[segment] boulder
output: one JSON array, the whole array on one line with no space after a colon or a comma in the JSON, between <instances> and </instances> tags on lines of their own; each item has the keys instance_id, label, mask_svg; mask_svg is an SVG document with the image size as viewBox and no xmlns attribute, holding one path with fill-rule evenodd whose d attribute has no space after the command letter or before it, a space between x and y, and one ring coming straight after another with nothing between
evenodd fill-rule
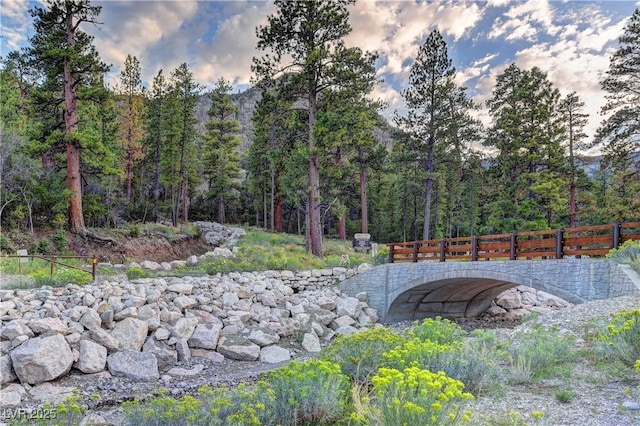
<instances>
[{"instance_id":1,"label":"boulder","mask_svg":"<svg viewBox=\"0 0 640 426\"><path fill-rule=\"evenodd\" d=\"M321 351L321 347L319 339L315 334L311 333L305 333L302 340L301 345L303 349L307 351L316 353Z\"/></svg>"},{"instance_id":2,"label":"boulder","mask_svg":"<svg viewBox=\"0 0 640 426\"><path fill-rule=\"evenodd\" d=\"M45 318L41 318L35 319L29 321L28 326L34 333L39 334L45 333L49 331L53 331L64 335L67 333L68 329L67 325L61 320L58 318L49 317Z\"/></svg>"},{"instance_id":3,"label":"boulder","mask_svg":"<svg viewBox=\"0 0 640 426\"><path fill-rule=\"evenodd\" d=\"M35 384L53 380L67 373L71 368L74 361L74 357L70 347L62 334L57 333L52 335L45 335L30 339L15 349L11 352L11 358L14 370L16 374L22 383Z\"/></svg>"},{"instance_id":4,"label":"boulder","mask_svg":"<svg viewBox=\"0 0 640 426\"><path fill-rule=\"evenodd\" d=\"M88 340L81 340L79 344L79 356L78 360L73 366L84 373L95 373L104 370L106 364L107 352L107 348L92 341Z\"/></svg>"},{"instance_id":5,"label":"boulder","mask_svg":"<svg viewBox=\"0 0 640 426\"><path fill-rule=\"evenodd\" d=\"M216 321L208 323L202 323L197 325L188 342L190 348L197 348L215 350L217 346L220 335L223 325L221 321L216 318Z\"/></svg>"},{"instance_id":6,"label":"boulder","mask_svg":"<svg viewBox=\"0 0 640 426\"><path fill-rule=\"evenodd\" d=\"M260 351L260 361L264 363L273 364L288 361L292 358L291 357L288 349L278 346L274 345L272 346L263 347Z\"/></svg>"},{"instance_id":7,"label":"boulder","mask_svg":"<svg viewBox=\"0 0 640 426\"><path fill-rule=\"evenodd\" d=\"M115 328L111 331L111 335L117 339L119 343L119 349L131 349L136 351L140 351L147 337L148 331L148 326L147 322L134 318L126 318L116 324Z\"/></svg>"},{"instance_id":8,"label":"boulder","mask_svg":"<svg viewBox=\"0 0 640 426\"><path fill-rule=\"evenodd\" d=\"M29 337L33 337L34 335L33 331L21 320L10 320L4 327L0 328L0 337L8 340L12 340L19 336L23 335Z\"/></svg>"},{"instance_id":9,"label":"boulder","mask_svg":"<svg viewBox=\"0 0 640 426\"><path fill-rule=\"evenodd\" d=\"M161 341L158 341L152 337L149 337L143 346L142 351L150 353L156 357L159 370L163 371L173 367L178 362L178 353L172 347Z\"/></svg>"},{"instance_id":10,"label":"boulder","mask_svg":"<svg viewBox=\"0 0 640 426\"><path fill-rule=\"evenodd\" d=\"M245 361L252 361L257 360L260 354L260 346L259 346L245 338L241 336L223 336L218 343L217 351L229 359Z\"/></svg>"},{"instance_id":11,"label":"boulder","mask_svg":"<svg viewBox=\"0 0 640 426\"><path fill-rule=\"evenodd\" d=\"M18 378L17 377L13 369L12 364L11 358L9 354L5 354L0 356L0 386L13 381Z\"/></svg>"},{"instance_id":12,"label":"boulder","mask_svg":"<svg viewBox=\"0 0 640 426\"><path fill-rule=\"evenodd\" d=\"M113 376L123 377L138 381L147 381L159 379L159 374L157 360L153 353L145 352L140 352L127 349L115 353L108 356L107 361L108 369Z\"/></svg>"}]
</instances>

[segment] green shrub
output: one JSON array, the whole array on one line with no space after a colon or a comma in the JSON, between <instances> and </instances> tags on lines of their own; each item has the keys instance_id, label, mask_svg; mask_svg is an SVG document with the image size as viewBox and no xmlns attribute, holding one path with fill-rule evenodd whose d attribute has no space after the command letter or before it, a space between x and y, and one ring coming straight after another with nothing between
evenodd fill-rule
<instances>
[{"instance_id":1,"label":"green shrub","mask_svg":"<svg viewBox=\"0 0 640 426\"><path fill-rule=\"evenodd\" d=\"M51 253L51 243L48 239L43 237L33 243L29 249L29 253L39 254L46 255Z\"/></svg>"},{"instance_id":2,"label":"green shrub","mask_svg":"<svg viewBox=\"0 0 640 426\"><path fill-rule=\"evenodd\" d=\"M462 411L459 403L474 398L471 394L464 392L464 383L448 377L442 372L435 373L415 367L410 367L400 371L394 369L380 368L379 373L372 377L372 399L363 401L371 407L362 413L354 413L351 420L370 424L390 426L403 425L456 425L469 420L471 413Z\"/></svg>"},{"instance_id":3,"label":"green shrub","mask_svg":"<svg viewBox=\"0 0 640 426\"><path fill-rule=\"evenodd\" d=\"M617 263L628 264L638 273L640 273L640 240L637 241L633 240L628 240L618 248L612 250L607 254L606 258L611 260Z\"/></svg>"},{"instance_id":4,"label":"green shrub","mask_svg":"<svg viewBox=\"0 0 640 426\"><path fill-rule=\"evenodd\" d=\"M538 327L527 333L518 333L512 345L511 352L512 361L511 365L512 381L524 383L531 379L547 375L552 374L559 365L570 360L573 355L572 349L574 341L573 336L563 335L554 327L546 329L542 327Z\"/></svg>"},{"instance_id":5,"label":"green shrub","mask_svg":"<svg viewBox=\"0 0 640 426\"><path fill-rule=\"evenodd\" d=\"M307 361L303 363L294 361L285 367L269 372L267 378L268 388L273 391L274 399L269 409L282 426L305 424L312 425L321 424L333 424L343 416L348 405L350 384L348 377L343 374L338 364L327 361Z\"/></svg>"},{"instance_id":6,"label":"green shrub","mask_svg":"<svg viewBox=\"0 0 640 426\"><path fill-rule=\"evenodd\" d=\"M146 271L143 268L139 267L131 267L126 270L126 274L129 280L146 277L148 275Z\"/></svg>"},{"instance_id":7,"label":"green shrub","mask_svg":"<svg viewBox=\"0 0 640 426\"><path fill-rule=\"evenodd\" d=\"M375 373L385 360L384 353L400 345L406 341L404 337L389 329L381 327L377 327L364 330L360 332L349 335L342 335L338 336L331 346L324 350L321 355L322 359L330 360L340 365L342 372L358 382L362 382L367 380Z\"/></svg>"},{"instance_id":8,"label":"green shrub","mask_svg":"<svg viewBox=\"0 0 640 426\"><path fill-rule=\"evenodd\" d=\"M608 325L606 331L600 334L599 339L602 343L601 350L605 355L621 361L628 366L634 367L638 359L640 359L640 309L621 311L615 314Z\"/></svg>"},{"instance_id":9,"label":"green shrub","mask_svg":"<svg viewBox=\"0 0 640 426\"><path fill-rule=\"evenodd\" d=\"M88 283L92 281L92 276L90 273L76 269L71 269L61 268L56 271L53 277L55 282L60 286L64 286L68 284L72 284L83 285Z\"/></svg>"},{"instance_id":10,"label":"green shrub","mask_svg":"<svg viewBox=\"0 0 640 426\"><path fill-rule=\"evenodd\" d=\"M16 426L36 425L40 426L73 426L78 425L85 416L87 412L88 407L84 405L80 404L80 397L77 393L65 399L61 404L53 406L47 402L30 414L28 419L21 419L9 424Z\"/></svg>"},{"instance_id":11,"label":"green shrub","mask_svg":"<svg viewBox=\"0 0 640 426\"><path fill-rule=\"evenodd\" d=\"M203 413L202 406L202 402L192 396L185 396L179 399L168 397L162 394L144 403L137 400L124 402L122 406L125 414L125 421L127 425L145 426L150 425L158 426L187 425L194 425L205 424L200 422L201 416Z\"/></svg>"},{"instance_id":12,"label":"green shrub","mask_svg":"<svg viewBox=\"0 0 640 426\"><path fill-rule=\"evenodd\" d=\"M574 399L576 395L574 391L567 389L563 388L556 391L555 396L556 400L564 404L570 403Z\"/></svg>"},{"instance_id":13,"label":"green shrub","mask_svg":"<svg viewBox=\"0 0 640 426\"><path fill-rule=\"evenodd\" d=\"M13 252L13 249L10 242L7 237L6 237L2 234L0 234L0 253L9 253Z\"/></svg>"},{"instance_id":14,"label":"green shrub","mask_svg":"<svg viewBox=\"0 0 640 426\"><path fill-rule=\"evenodd\" d=\"M438 343L442 343L461 342L466 335L466 333L460 326L449 320L438 316L435 318L426 318L420 323L416 321L413 325L407 332L410 337L414 337L424 341L429 340Z\"/></svg>"},{"instance_id":15,"label":"green shrub","mask_svg":"<svg viewBox=\"0 0 640 426\"><path fill-rule=\"evenodd\" d=\"M68 250L69 245L69 241L67 237L65 229L57 229L52 237L53 244L56 249L60 252L64 252Z\"/></svg>"}]
</instances>

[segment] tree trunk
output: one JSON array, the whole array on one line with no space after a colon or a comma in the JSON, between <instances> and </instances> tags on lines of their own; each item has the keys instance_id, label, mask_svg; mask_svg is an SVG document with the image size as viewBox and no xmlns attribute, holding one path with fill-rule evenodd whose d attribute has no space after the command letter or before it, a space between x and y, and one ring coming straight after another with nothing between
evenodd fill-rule
<instances>
[{"instance_id":1,"label":"tree trunk","mask_svg":"<svg viewBox=\"0 0 640 426\"><path fill-rule=\"evenodd\" d=\"M366 189L367 182L367 176L366 169L364 166L364 151L360 149L359 156L361 167L359 175L360 190L361 208L361 233L368 233L368 211L367 188Z\"/></svg>"},{"instance_id":2,"label":"tree trunk","mask_svg":"<svg viewBox=\"0 0 640 426\"><path fill-rule=\"evenodd\" d=\"M575 168L575 162L573 150L573 128L570 124L569 129L569 150L570 172L571 173L570 180L570 200L569 204L570 208L569 221L569 227L571 228L575 227L576 223L576 201Z\"/></svg>"},{"instance_id":3,"label":"tree trunk","mask_svg":"<svg viewBox=\"0 0 640 426\"><path fill-rule=\"evenodd\" d=\"M275 232L283 232L283 208L284 200L281 194L275 197L274 220L274 228Z\"/></svg>"},{"instance_id":4,"label":"tree trunk","mask_svg":"<svg viewBox=\"0 0 640 426\"><path fill-rule=\"evenodd\" d=\"M343 214L339 216L338 221L338 237L339 239L346 240L347 236L346 229L346 214Z\"/></svg>"},{"instance_id":5,"label":"tree trunk","mask_svg":"<svg viewBox=\"0 0 640 426\"><path fill-rule=\"evenodd\" d=\"M425 198L424 217L423 234L422 239L427 241L430 237L430 228L431 206L433 180L432 176L433 172L433 152L434 140L433 136L430 136L427 148L427 158L426 167L427 175L425 187Z\"/></svg>"},{"instance_id":6,"label":"tree trunk","mask_svg":"<svg viewBox=\"0 0 640 426\"><path fill-rule=\"evenodd\" d=\"M183 186L182 184L183 189L182 192L182 219L184 223L188 223L188 178L185 176L183 180Z\"/></svg>"},{"instance_id":7,"label":"tree trunk","mask_svg":"<svg viewBox=\"0 0 640 426\"><path fill-rule=\"evenodd\" d=\"M83 215L82 206L82 191L80 165L80 144L72 134L77 128L78 123L77 112L77 97L75 89L75 80L68 58L64 60L64 89L65 105L64 116L66 137L67 167L67 176L68 188L70 192L69 197L68 219L69 229L72 233L81 234L86 232ZM74 30L73 15L71 12L71 5L67 4L66 23L66 29L67 41L70 47L74 45Z\"/></svg>"},{"instance_id":8,"label":"tree trunk","mask_svg":"<svg viewBox=\"0 0 640 426\"><path fill-rule=\"evenodd\" d=\"M315 147L313 132L316 122L317 104L315 85L314 87L312 82L309 89L309 116L308 120L309 126L309 187L308 213L309 223L308 229L309 241L309 249L313 255L322 257L323 253L322 230L320 216L320 185L318 156Z\"/></svg>"},{"instance_id":9,"label":"tree trunk","mask_svg":"<svg viewBox=\"0 0 640 426\"><path fill-rule=\"evenodd\" d=\"M218 221L220 224L224 224L226 222L225 207L224 197L222 193L218 196Z\"/></svg>"},{"instance_id":10,"label":"tree trunk","mask_svg":"<svg viewBox=\"0 0 640 426\"><path fill-rule=\"evenodd\" d=\"M275 203L276 205L275 196L275 173L272 167L271 171L270 204L270 229L272 232L275 231L276 226L275 223L276 219L275 218L275 209L276 211ZM265 225L266 228L266 222Z\"/></svg>"}]
</instances>

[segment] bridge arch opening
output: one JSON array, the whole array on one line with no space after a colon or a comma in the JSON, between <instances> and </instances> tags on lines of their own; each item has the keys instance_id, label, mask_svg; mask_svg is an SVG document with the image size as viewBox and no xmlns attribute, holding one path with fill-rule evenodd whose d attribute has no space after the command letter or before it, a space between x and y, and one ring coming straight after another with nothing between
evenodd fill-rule
<instances>
[{"instance_id":1,"label":"bridge arch opening","mask_svg":"<svg viewBox=\"0 0 640 426\"><path fill-rule=\"evenodd\" d=\"M434 274L407 282L390 293L388 298L390 302L388 306L386 320L390 322L419 320L429 317L441 316L451 318L469 318L478 316L486 311L490 307L493 300L506 290L522 285L542 290L574 303L581 303L570 295L542 283L534 282L529 278L516 275L489 271L467 270L461 270L454 273L450 271L442 274Z\"/></svg>"}]
</instances>

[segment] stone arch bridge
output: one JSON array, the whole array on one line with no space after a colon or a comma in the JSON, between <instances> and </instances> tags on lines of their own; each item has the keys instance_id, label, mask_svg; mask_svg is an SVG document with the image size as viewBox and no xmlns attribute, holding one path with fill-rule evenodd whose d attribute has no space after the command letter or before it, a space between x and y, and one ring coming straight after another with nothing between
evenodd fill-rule
<instances>
[{"instance_id":1,"label":"stone arch bridge","mask_svg":"<svg viewBox=\"0 0 640 426\"><path fill-rule=\"evenodd\" d=\"M417 320L438 315L448 317L474 317L486 311L495 297L509 288L524 285L547 292L575 304L588 301L626 295L640 295L640 276L626 265L621 265L602 259L569 258L566 259L513 261L445 262L393 263L374 267L341 283L340 288L346 294L355 295L361 292L368 293L369 305L378 311L381 322Z\"/></svg>"}]
</instances>

